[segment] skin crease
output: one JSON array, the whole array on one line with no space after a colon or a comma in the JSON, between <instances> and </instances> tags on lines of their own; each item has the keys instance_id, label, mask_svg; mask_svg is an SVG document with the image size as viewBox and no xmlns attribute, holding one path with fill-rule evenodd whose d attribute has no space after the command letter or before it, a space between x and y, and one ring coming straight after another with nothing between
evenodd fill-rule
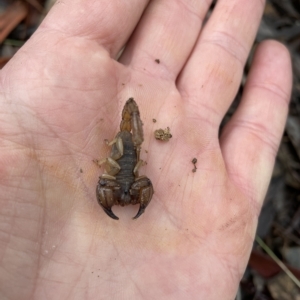
<instances>
[{"instance_id":1,"label":"skin crease","mask_svg":"<svg viewBox=\"0 0 300 300\"><path fill-rule=\"evenodd\" d=\"M274 41L265 41L257 48L241 102L237 111L218 138L219 126L239 87L244 65L252 45L263 10L264 1L220 0L203 28L202 23L211 1L165 0L134 0L126 1L64 0L57 3L34 35L0 72L0 299L7 299L234 299L241 278L246 267L255 234L258 217L271 175L275 157L286 119L291 88L291 66L289 54L284 46ZM104 139L113 139L119 129L123 106L128 97L135 97L144 125L144 141L140 157L148 162L140 171L151 179L156 193L145 212L137 221L131 219L137 212L138 206L112 207L120 221L111 220L97 204L95 190L101 170L91 161L109 155ZM155 141L153 130L170 127L173 138L165 143ZM114 59L126 42L126 47L118 62ZM193 172L193 157L197 158L197 172Z\"/></svg>"}]
</instances>

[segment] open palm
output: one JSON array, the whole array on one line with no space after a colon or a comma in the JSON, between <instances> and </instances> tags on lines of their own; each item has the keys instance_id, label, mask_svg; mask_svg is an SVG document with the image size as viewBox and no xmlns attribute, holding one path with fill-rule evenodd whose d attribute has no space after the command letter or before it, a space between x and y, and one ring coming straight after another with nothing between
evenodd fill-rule
<instances>
[{"instance_id":1,"label":"open palm","mask_svg":"<svg viewBox=\"0 0 300 300\"><path fill-rule=\"evenodd\" d=\"M248 259L255 232L258 215L270 178L287 111L291 80L289 54L283 46L273 41L264 42L256 52L241 104L219 139L218 133L221 120L236 94L263 9L263 1L220 0L204 28L202 22L211 1L150 1L143 0L120 1L67 0L58 2L35 34L1 72L0 165L0 259L0 299L233 299ZM140 157L148 163L139 171L151 179L156 193L144 214L138 220L131 220L138 210L138 206L112 207L120 221L111 220L97 203L95 191L99 175L103 173L92 160L107 157L109 149L103 140L113 138L118 131L123 105L130 96L138 103L144 127L145 139ZM154 129L170 127L173 138L164 143L154 139ZM194 156L197 160L197 172L192 172ZM117 62L117 56L125 43L125 49Z\"/></svg>"}]
</instances>

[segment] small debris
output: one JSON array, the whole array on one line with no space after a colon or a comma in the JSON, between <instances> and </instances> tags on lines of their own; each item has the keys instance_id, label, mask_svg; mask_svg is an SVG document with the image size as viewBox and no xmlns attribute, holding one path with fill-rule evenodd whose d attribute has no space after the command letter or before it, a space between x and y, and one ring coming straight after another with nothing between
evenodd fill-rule
<instances>
[{"instance_id":1,"label":"small debris","mask_svg":"<svg viewBox=\"0 0 300 300\"><path fill-rule=\"evenodd\" d=\"M153 123L156 123L156 119L152 118L154 119L152 119Z\"/></svg>"},{"instance_id":2,"label":"small debris","mask_svg":"<svg viewBox=\"0 0 300 300\"><path fill-rule=\"evenodd\" d=\"M195 159L194 157L191 162L193 163L194 167L192 170L192 172L194 172L195 173L197 169L196 165L197 161L196 157Z\"/></svg>"},{"instance_id":3,"label":"small debris","mask_svg":"<svg viewBox=\"0 0 300 300\"><path fill-rule=\"evenodd\" d=\"M172 138L172 134L170 132L170 128L168 127L165 129L159 129L155 130L154 134L156 139L158 140L165 141L169 141L170 138Z\"/></svg>"},{"instance_id":4,"label":"small debris","mask_svg":"<svg viewBox=\"0 0 300 300\"><path fill-rule=\"evenodd\" d=\"M83 171L81 167L80 169L80 173L83 173Z\"/></svg>"},{"instance_id":5,"label":"small debris","mask_svg":"<svg viewBox=\"0 0 300 300\"><path fill-rule=\"evenodd\" d=\"M158 64L160 64L160 60L159 59L155 59L155 62Z\"/></svg>"},{"instance_id":6,"label":"small debris","mask_svg":"<svg viewBox=\"0 0 300 300\"><path fill-rule=\"evenodd\" d=\"M149 151L145 150L146 153L149 153L147 152Z\"/></svg>"}]
</instances>

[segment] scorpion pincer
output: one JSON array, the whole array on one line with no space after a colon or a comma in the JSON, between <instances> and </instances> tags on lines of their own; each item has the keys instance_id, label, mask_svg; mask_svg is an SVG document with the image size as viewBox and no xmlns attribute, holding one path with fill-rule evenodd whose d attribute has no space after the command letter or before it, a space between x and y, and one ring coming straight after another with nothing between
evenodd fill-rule
<instances>
[{"instance_id":1,"label":"scorpion pincer","mask_svg":"<svg viewBox=\"0 0 300 300\"><path fill-rule=\"evenodd\" d=\"M106 172L100 176L96 191L97 198L98 202L108 216L116 220L120 219L112 212L111 207L115 205L125 206L131 204L140 204L138 212L133 219L137 219L143 213L150 202L154 192L150 179L145 176L138 176L138 170L143 162L140 158L141 145L143 141L143 124L140 118L139 108L133 98L129 98L125 104L122 114L122 120L120 126L120 130L113 141L108 144L112 147L109 157L98 162L99 166L104 163Z\"/></svg>"}]
</instances>

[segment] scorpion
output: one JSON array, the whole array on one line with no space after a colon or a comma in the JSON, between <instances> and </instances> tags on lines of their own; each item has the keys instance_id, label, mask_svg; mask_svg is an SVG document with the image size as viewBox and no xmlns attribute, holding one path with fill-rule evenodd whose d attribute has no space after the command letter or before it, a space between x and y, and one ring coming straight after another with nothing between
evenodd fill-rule
<instances>
[{"instance_id":1,"label":"scorpion","mask_svg":"<svg viewBox=\"0 0 300 300\"><path fill-rule=\"evenodd\" d=\"M97 201L107 215L113 219L118 220L119 218L113 213L111 209L113 205L125 206L130 204L134 205L139 203L140 207L136 215L133 219L136 219L142 215L150 202L154 192L150 179L145 176L139 176L138 172L139 168L144 163L140 159L141 145L144 139L143 134L143 124L140 118L139 108L133 98L129 98L125 104L122 113L122 120L120 124L120 130L112 141L107 145L112 146L109 157L97 162L99 166L104 163L106 172L100 176L96 190Z\"/></svg>"}]
</instances>

